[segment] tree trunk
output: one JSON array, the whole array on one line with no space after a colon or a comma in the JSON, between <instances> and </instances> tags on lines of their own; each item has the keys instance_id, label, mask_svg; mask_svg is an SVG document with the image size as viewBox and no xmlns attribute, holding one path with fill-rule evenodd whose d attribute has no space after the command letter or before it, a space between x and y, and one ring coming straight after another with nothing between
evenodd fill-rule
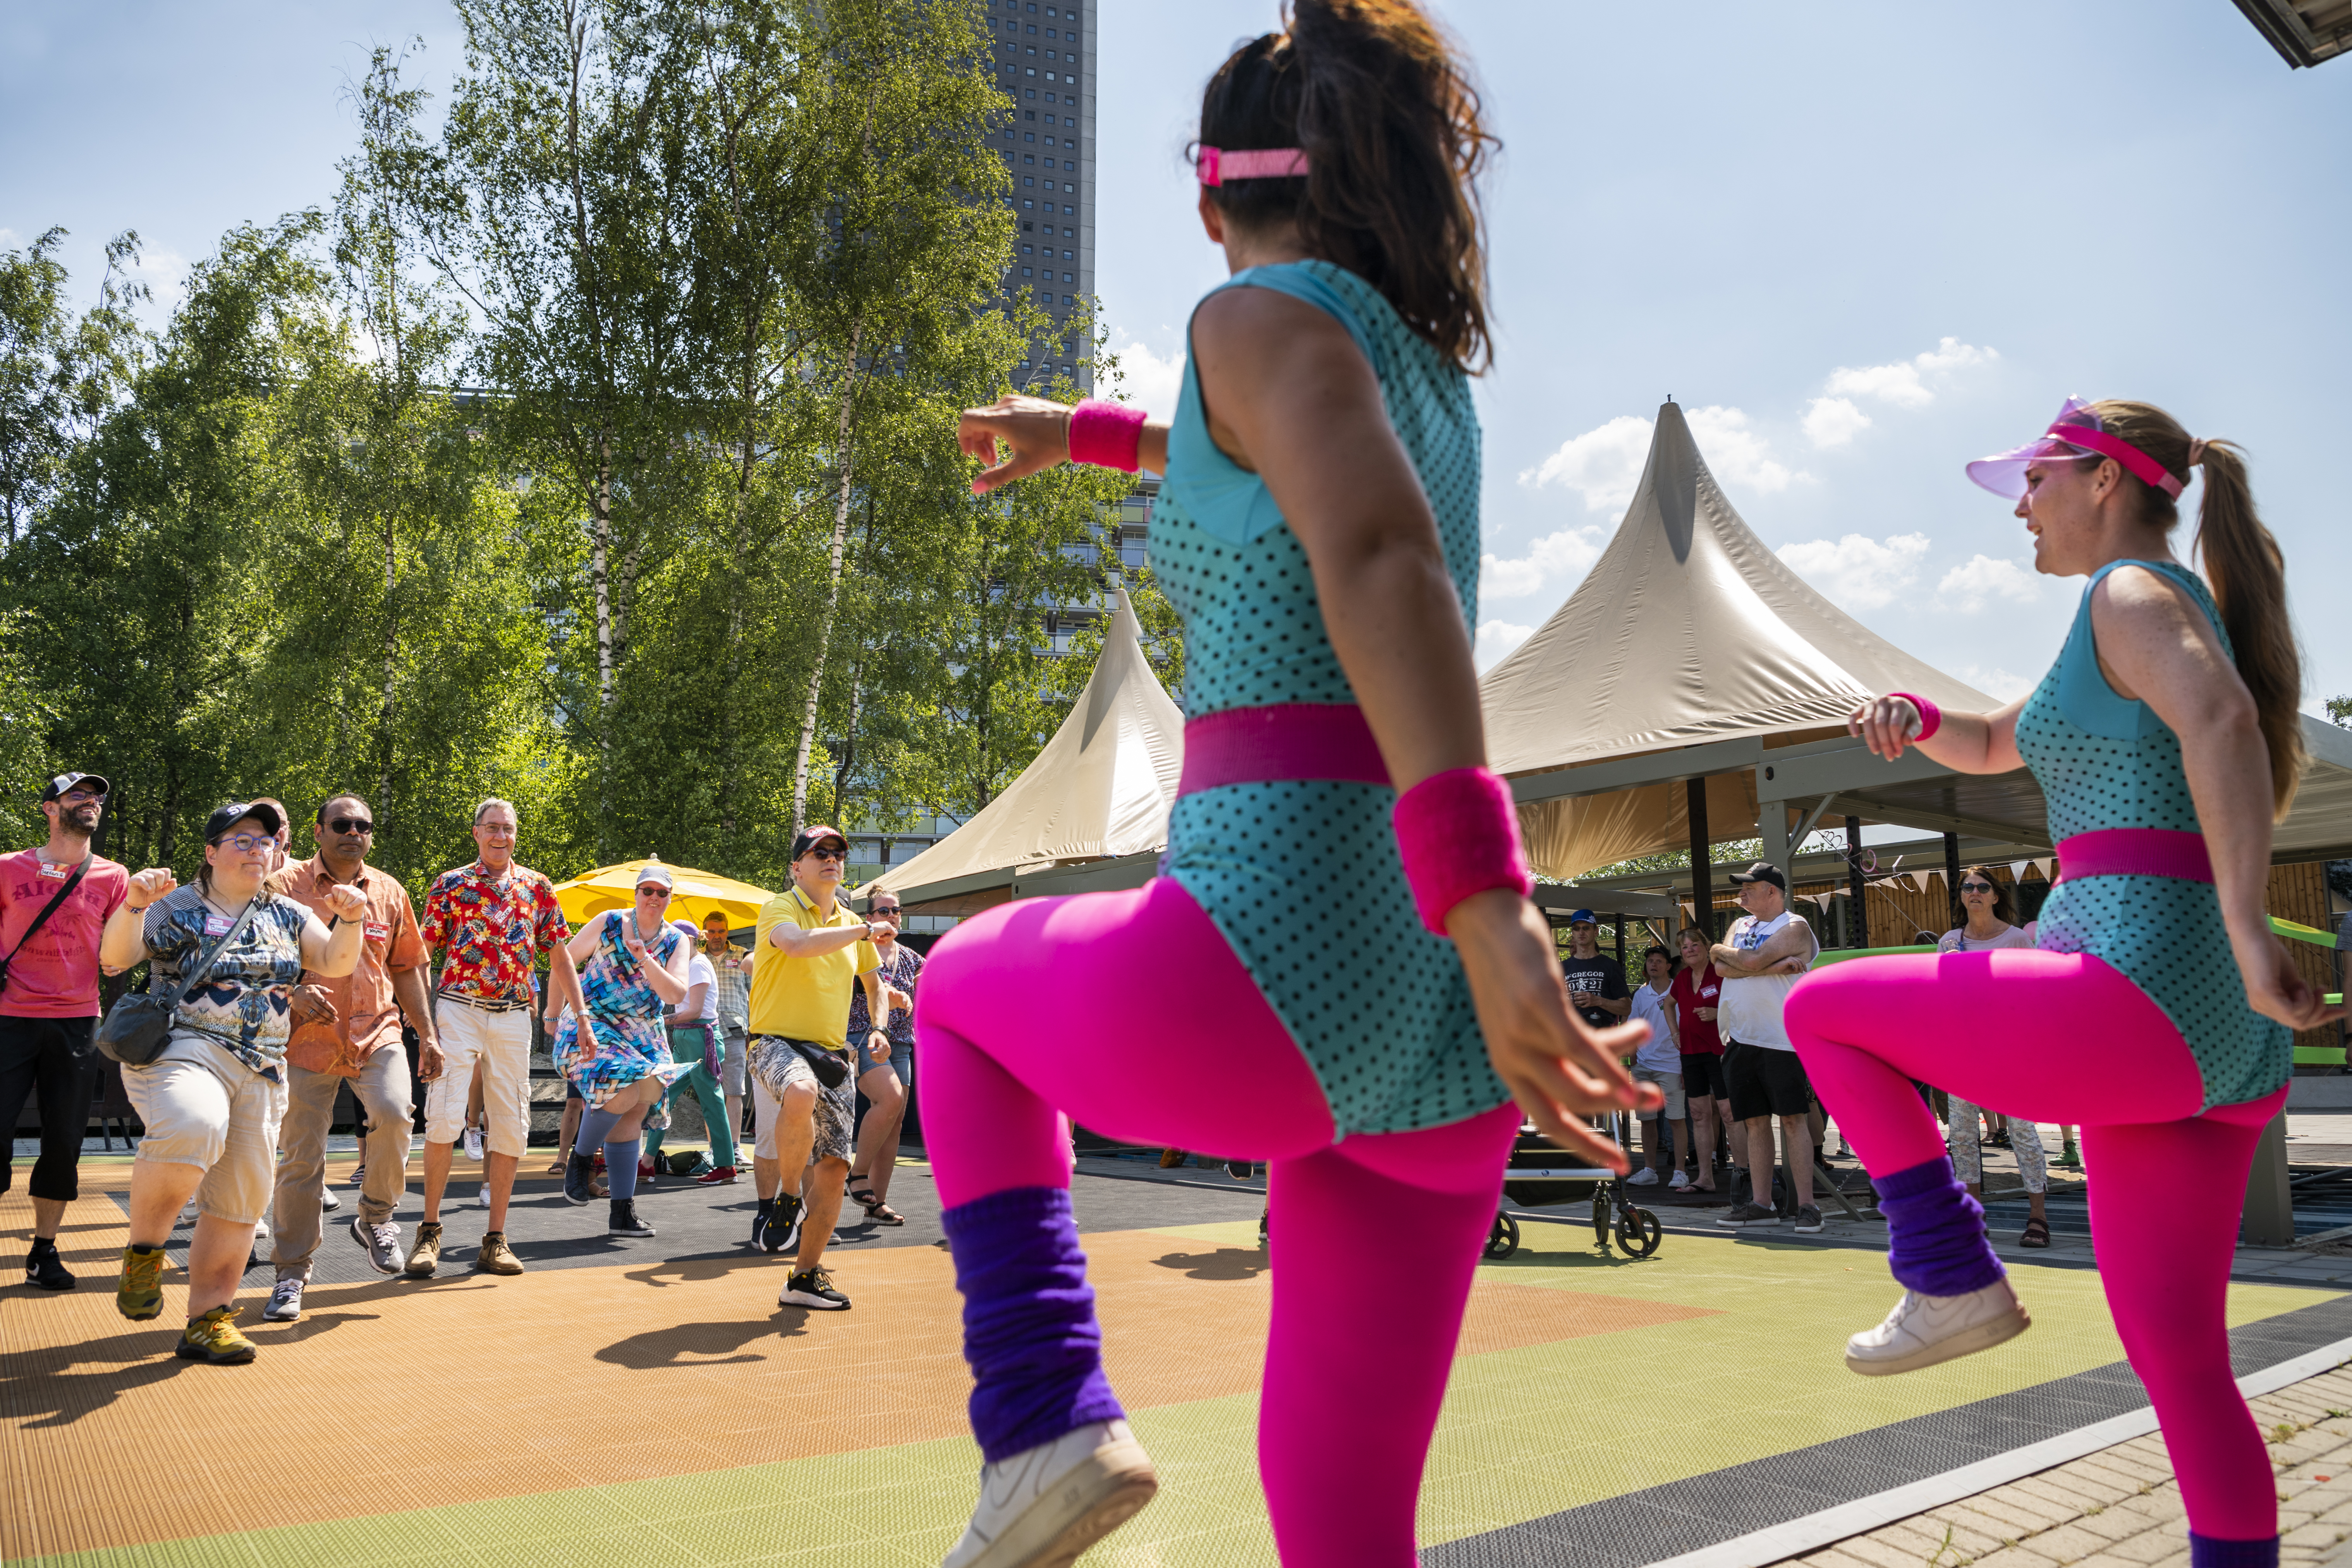
<instances>
[{"instance_id":1,"label":"tree trunk","mask_svg":"<svg viewBox=\"0 0 2352 1568\"><path fill-rule=\"evenodd\" d=\"M398 638L396 527L388 510L384 524L384 636L383 684L377 747L380 760L379 784L374 806L377 816L389 816L393 810L391 799Z\"/></svg>"},{"instance_id":2,"label":"tree trunk","mask_svg":"<svg viewBox=\"0 0 2352 1568\"><path fill-rule=\"evenodd\" d=\"M840 593L853 494L853 456L850 445L850 430L858 379L857 361L862 342L863 321L854 324L847 359L848 372L842 395L837 426L835 454L840 466L835 516L831 537L828 593L819 625L816 652L806 691L795 755L792 825L795 837L805 824L808 763L817 720L820 697Z\"/></svg>"}]
</instances>

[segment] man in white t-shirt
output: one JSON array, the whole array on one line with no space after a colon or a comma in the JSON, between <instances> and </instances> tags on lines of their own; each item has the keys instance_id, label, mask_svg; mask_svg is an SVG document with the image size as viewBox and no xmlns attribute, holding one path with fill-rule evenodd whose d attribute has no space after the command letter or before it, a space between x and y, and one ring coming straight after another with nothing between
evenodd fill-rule
<instances>
[{"instance_id":1,"label":"man in white t-shirt","mask_svg":"<svg viewBox=\"0 0 2352 1568\"><path fill-rule=\"evenodd\" d=\"M1778 867L1759 859L1731 877L1744 913L1710 952L1711 965L1723 976L1717 1023L1725 1046L1724 1070L1731 1117L1745 1126L1752 1199L1736 1204L1717 1223L1729 1227L1774 1226L1781 1221L1770 1200L1772 1120L1779 1117L1796 1202L1795 1227L1801 1234L1820 1232L1822 1219L1812 1200L1813 1151L1809 1121L1812 1093L1782 1019L1786 997L1820 952L1811 926L1789 908L1785 878Z\"/></svg>"}]
</instances>

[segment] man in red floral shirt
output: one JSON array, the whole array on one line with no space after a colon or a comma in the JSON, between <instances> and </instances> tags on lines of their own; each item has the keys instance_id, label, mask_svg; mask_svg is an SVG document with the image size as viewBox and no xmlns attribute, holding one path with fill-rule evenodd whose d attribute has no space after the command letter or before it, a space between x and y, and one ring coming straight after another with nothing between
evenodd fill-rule
<instances>
[{"instance_id":1,"label":"man in red floral shirt","mask_svg":"<svg viewBox=\"0 0 2352 1568\"><path fill-rule=\"evenodd\" d=\"M514 1178L529 1133L529 1061L533 971L539 955L550 958L549 1014L568 1002L584 1017L577 974L565 946L571 934L549 879L514 862L518 817L511 803L491 798L478 807L473 823L478 860L439 876L427 893L420 932L425 949L442 958L435 1012L442 1054L441 1070L427 1085L423 1219L404 1271L414 1278L429 1277L437 1268L441 1247L439 1211L462 1127L475 1061L482 1064L490 1213L475 1267L488 1273L519 1274L523 1268L505 1241L504 1226Z\"/></svg>"}]
</instances>

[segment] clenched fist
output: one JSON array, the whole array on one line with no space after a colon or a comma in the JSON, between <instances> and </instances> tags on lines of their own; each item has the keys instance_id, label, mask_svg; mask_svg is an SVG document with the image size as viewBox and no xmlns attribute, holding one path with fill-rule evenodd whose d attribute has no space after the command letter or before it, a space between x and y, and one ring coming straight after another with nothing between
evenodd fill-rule
<instances>
[{"instance_id":1,"label":"clenched fist","mask_svg":"<svg viewBox=\"0 0 2352 1568\"><path fill-rule=\"evenodd\" d=\"M325 902L330 912L345 922L360 921L366 911L365 898L356 888L338 883L330 888L325 897Z\"/></svg>"},{"instance_id":2,"label":"clenched fist","mask_svg":"<svg viewBox=\"0 0 2352 1568\"><path fill-rule=\"evenodd\" d=\"M125 900L127 907L133 911L142 910L174 891L179 885L174 875L169 868L156 868L142 870L130 879Z\"/></svg>"}]
</instances>

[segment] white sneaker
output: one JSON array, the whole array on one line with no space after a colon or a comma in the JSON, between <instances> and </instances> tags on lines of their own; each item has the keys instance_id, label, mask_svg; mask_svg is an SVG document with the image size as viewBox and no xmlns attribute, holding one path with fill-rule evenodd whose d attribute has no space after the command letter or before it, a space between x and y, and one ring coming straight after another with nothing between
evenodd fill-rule
<instances>
[{"instance_id":1,"label":"white sneaker","mask_svg":"<svg viewBox=\"0 0 2352 1568\"><path fill-rule=\"evenodd\" d=\"M1658 1184L1659 1179L1654 1168L1644 1166L1625 1178L1625 1184L1632 1186L1649 1186Z\"/></svg>"},{"instance_id":2,"label":"white sneaker","mask_svg":"<svg viewBox=\"0 0 2352 1568\"><path fill-rule=\"evenodd\" d=\"M266 1215L256 1222L253 1239L256 1244L271 1240L272 1233Z\"/></svg>"},{"instance_id":3,"label":"white sneaker","mask_svg":"<svg viewBox=\"0 0 2352 1568\"><path fill-rule=\"evenodd\" d=\"M481 1129L467 1126L463 1132L465 1157L470 1162L480 1163L484 1156L484 1137Z\"/></svg>"},{"instance_id":4,"label":"white sneaker","mask_svg":"<svg viewBox=\"0 0 2352 1568\"><path fill-rule=\"evenodd\" d=\"M1881 1325L1850 1338L1844 1356L1850 1371L1865 1375L1888 1375L1928 1367L1993 1347L2023 1332L2032 1321L2007 1279L1960 1296L1929 1296L1908 1289Z\"/></svg>"},{"instance_id":5,"label":"white sneaker","mask_svg":"<svg viewBox=\"0 0 2352 1568\"><path fill-rule=\"evenodd\" d=\"M492 1197L490 1185L485 1182L479 1188L477 1200L479 1206L486 1209L491 1206Z\"/></svg>"},{"instance_id":6,"label":"white sneaker","mask_svg":"<svg viewBox=\"0 0 2352 1568\"><path fill-rule=\"evenodd\" d=\"M330 1188L322 1188L322 1195L321 1207L324 1212L333 1212L341 1207L341 1198Z\"/></svg>"},{"instance_id":7,"label":"white sneaker","mask_svg":"<svg viewBox=\"0 0 2352 1568\"><path fill-rule=\"evenodd\" d=\"M183 1207L175 1223L193 1225L199 1217L198 1199L192 1197Z\"/></svg>"},{"instance_id":8,"label":"white sneaker","mask_svg":"<svg viewBox=\"0 0 2352 1568\"><path fill-rule=\"evenodd\" d=\"M1067 1568L1086 1549L1127 1521L1150 1500L1158 1487L1154 1467L1123 1419L1083 1426L1054 1441L982 1468L979 1502L965 1532L942 1563L942 1568Z\"/></svg>"},{"instance_id":9,"label":"white sneaker","mask_svg":"<svg viewBox=\"0 0 2352 1568\"><path fill-rule=\"evenodd\" d=\"M1668 1184L1671 1191L1679 1192L1689 1190L1693 1184L1686 1172L1677 1169L1674 1173Z\"/></svg>"}]
</instances>

